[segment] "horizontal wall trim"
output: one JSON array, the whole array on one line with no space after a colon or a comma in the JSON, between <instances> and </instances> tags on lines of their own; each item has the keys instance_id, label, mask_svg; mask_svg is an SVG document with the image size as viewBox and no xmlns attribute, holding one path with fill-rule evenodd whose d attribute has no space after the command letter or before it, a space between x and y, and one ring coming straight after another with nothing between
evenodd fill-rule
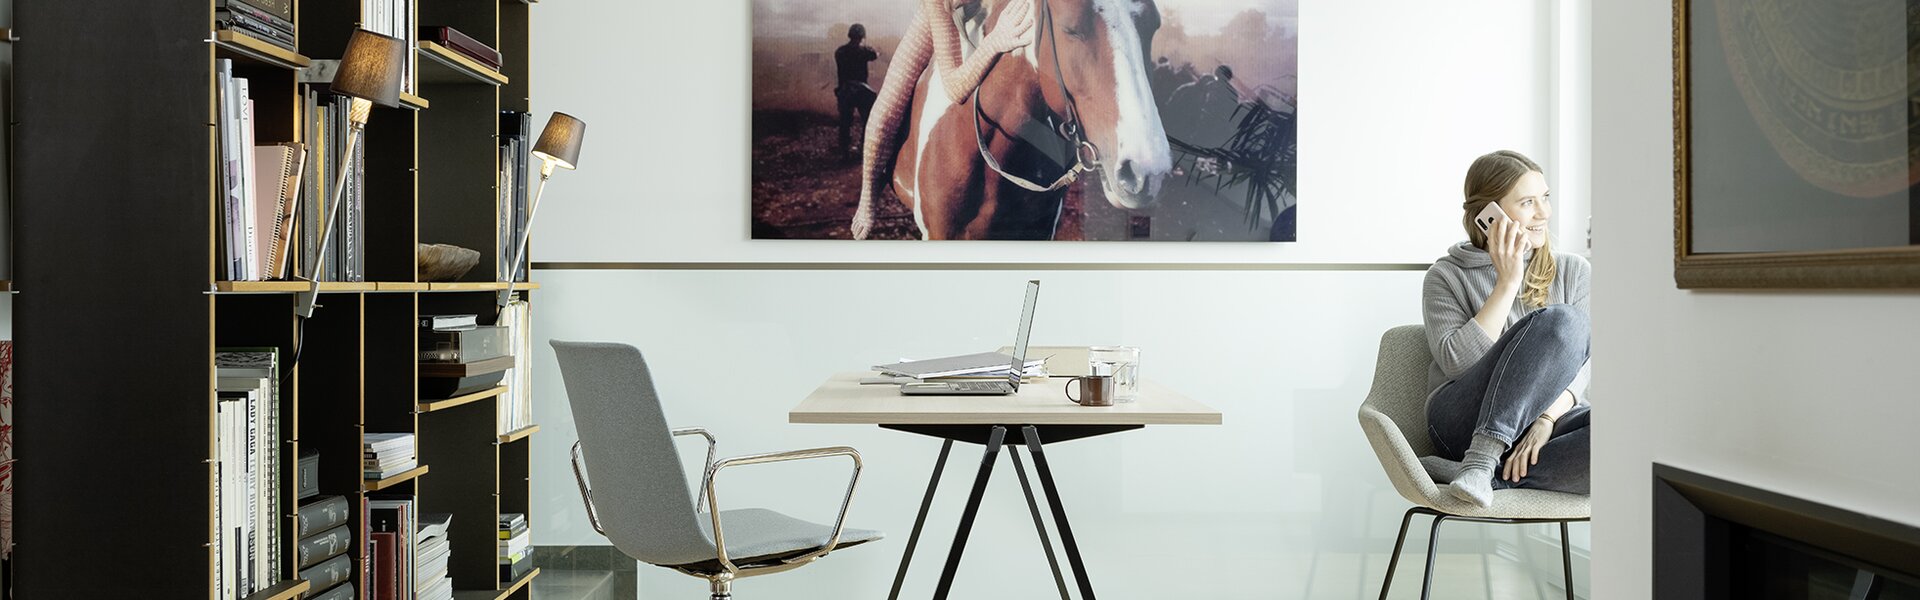
<instances>
[{"instance_id":1,"label":"horizontal wall trim","mask_svg":"<svg viewBox=\"0 0 1920 600\"><path fill-rule=\"evenodd\" d=\"M909 263L895 262L534 262L532 268L539 270L686 270L853 271L1426 271L1431 263L998 263L930 262Z\"/></svg>"}]
</instances>

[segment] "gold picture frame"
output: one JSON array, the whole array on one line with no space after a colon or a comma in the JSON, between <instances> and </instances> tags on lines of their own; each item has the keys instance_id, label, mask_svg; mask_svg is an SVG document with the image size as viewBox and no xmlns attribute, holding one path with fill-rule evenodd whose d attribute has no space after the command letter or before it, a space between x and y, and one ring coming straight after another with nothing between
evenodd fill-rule
<instances>
[{"instance_id":1,"label":"gold picture frame","mask_svg":"<svg viewBox=\"0 0 1920 600\"><path fill-rule=\"evenodd\" d=\"M1696 36L1689 12L1691 0L1673 0L1673 83L1675 231L1674 279L1680 289L1837 289L1920 288L1920 245L1810 251L1778 251L1730 253L1703 253L1696 251L1693 236L1696 224L1692 205L1694 148L1690 118L1690 89L1693 74L1689 60L1690 41Z\"/></svg>"}]
</instances>

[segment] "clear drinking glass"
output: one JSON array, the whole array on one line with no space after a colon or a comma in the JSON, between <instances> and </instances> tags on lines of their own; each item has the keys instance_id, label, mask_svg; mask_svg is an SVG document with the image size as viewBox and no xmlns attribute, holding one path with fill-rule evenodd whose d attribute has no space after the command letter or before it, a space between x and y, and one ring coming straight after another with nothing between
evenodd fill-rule
<instances>
[{"instance_id":1,"label":"clear drinking glass","mask_svg":"<svg viewBox=\"0 0 1920 600\"><path fill-rule=\"evenodd\" d=\"M1140 374L1139 370L1140 348L1128 346L1090 346L1089 351L1089 364L1104 364L1109 366L1114 377L1115 401L1121 403L1132 402L1137 399L1140 387Z\"/></svg>"}]
</instances>

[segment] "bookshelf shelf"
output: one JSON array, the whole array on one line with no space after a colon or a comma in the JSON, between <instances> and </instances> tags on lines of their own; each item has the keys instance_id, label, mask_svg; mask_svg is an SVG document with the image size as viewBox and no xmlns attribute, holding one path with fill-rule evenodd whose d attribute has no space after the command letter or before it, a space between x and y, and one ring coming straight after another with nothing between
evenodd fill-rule
<instances>
[{"instance_id":1,"label":"bookshelf shelf","mask_svg":"<svg viewBox=\"0 0 1920 600\"><path fill-rule=\"evenodd\" d=\"M405 107L416 110L427 109L430 107L430 103L427 99L411 93L403 92L400 95L401 104Z\"/></svg>"},{"instance_id":2,"label":"bookshelf shelf","mask_svg":"<svg viewBox=\"0 0 1920 600\"><path fill-rule=\"evenodd\" d=\"M414 479L429 472L428 465L422 465L414 469L383 479L376 480L370 479L364 480L363 491L378 491L389 488Z\"/></svg>"},{"instance_id":3,"label":"bookshelf shelf","mask_svg":"<svg viewBox=\"0 0 1920 600\"><path fill-rule=\"evenodd\" d=\"M430 41L420 41L418 54L431 60L418 61L422 68L419 75L420 82L439 83L480 83L497 86L509 84L509 79L504 75L438 43Z\"/></svg>"},{"instance_id":4,"label":"bookshelf shelf","mask_svg":"<svg viewBox=\"0 0 1920 600\"><path fill-rule=\"evenodd\" d=\"M310 589L310 582L296 579L285 581L248 596L243 600L292 600L300 597Z\"/></svg>"},{"instance_id":5,"label":"bookshelf shelf","mask_svg":"<svg viewBox=\"0 0 1920 600\"><path fill-rule=\"evenodd\" d=\"M452 408L474 402L499 396L507 390L504 385L475 393L442 400L421 401L418 405L418 409L422 412L430 412Z\"/></svg>"},{"instance_id":6,"label":"bookshelf shelf","mask_svg":"<svg viewBox=\"0 0 1920 600\"><path fill-rule=\"evenodd\" d=\"M540 425L532 425L498 436L499 443L505 444L520 440L528 437L540 430Z\"/></svg>"},{"instance_id":7,"label":"bookshelf shelf","mask_svg":"<svg viewBox=\"0 0 1920 600\"><path fill-rule=\"evenodd\" d=\"M380 282L376 284L376 289L381 292L414 292L429 291L429 283L413 282Z\"/></svg>"},{"instance_id":8,"label":"bookshelf shelf","mask_svg":"<svg viewBox=\"0 0 1920 600\"><path fill-rule=\"evenodd\" d=\"M505 586L498 590L472 590L455 592L455 600L503 600L513 595L526 587L541 572L541 568L533 568L510 585Z\"/></svg>"},{"instance_id":9,"label":"bookshelf shelf","mask_svg":"<svg viewBox=\"0 0 1920 600\"><path fill-rule=\"evenodd\" d=\"M307 291L311 286L310 282L300 281L215 281L215 291L222 293L294 293ZM372 292L378 290L379 284L372 282L320 282L320 292Z\"/></svg>"},{"instance_id":10,"label":"bookshelf shelf","mask_svg":"<svg viewBox=\"0 0 1920 600\"><path fill-rule=\"evenodd\" d=\"M499 291L508 289L509 285L505 282L436 282L427 284L430 288L426 291L439 292ZM539 284L534 283L521 282L512 284L512 289L519 291L540 289Z\"/></svg>"},{"instance_id":11,"label":"bookshelf shelf","mask_svg":"<svg viewBox=\"0 0 1920 600\"><path fill-rule=\"evenodd\" d=\"M311 65L311 60L304 56L238 31L220 30L215 33L215 44L220 49L219 56L236 60L261 64L292 70L304 68Z\"/></svg>"},{"instance_id":12,"label":"bookshelf shelf","mask_svg":"<svg viewBox=\"0 0 1920 600\"><path fill-rule=\"evenodd\" d=\"M13 292L13 285L11 280L0 280L0 293L8 293Z\"/></svg>"}]
</instances>

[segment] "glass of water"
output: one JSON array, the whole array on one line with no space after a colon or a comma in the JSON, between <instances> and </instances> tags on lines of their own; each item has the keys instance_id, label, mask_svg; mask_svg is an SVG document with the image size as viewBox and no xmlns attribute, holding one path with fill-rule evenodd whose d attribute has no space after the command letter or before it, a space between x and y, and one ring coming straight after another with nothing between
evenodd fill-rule
<instances>
[{"instance_id":1,"label":"glass of water","mask_svg":"<svg viewBox=\"0 0 1920 600\"><path fill-rule=\"evenodd\" d=\"M1141 383L1139 370L1140 348L1128 346L1090 346L1089 351L1089 366L1103 363L1109 367L1114 379L1115 401L1122 403L1132 402L1137 399Z\"/></svg>"}]
</instances>

